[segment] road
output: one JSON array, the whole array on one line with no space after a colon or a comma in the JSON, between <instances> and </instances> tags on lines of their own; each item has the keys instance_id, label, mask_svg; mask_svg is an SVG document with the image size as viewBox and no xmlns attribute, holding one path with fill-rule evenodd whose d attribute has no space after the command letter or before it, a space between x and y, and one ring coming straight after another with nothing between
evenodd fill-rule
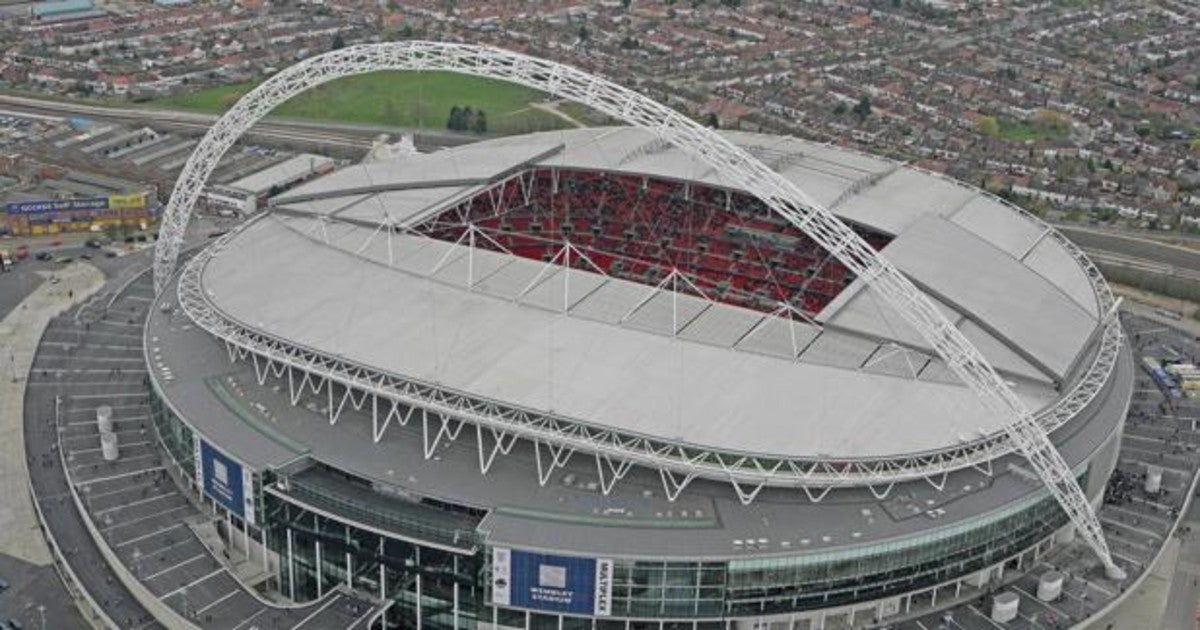
<instances>
[{"instance_id":1,"label":"road","mask_svg":"<svg viewBox=\"0 0 1200 630\"><path fill-rule=\"evenodd\" d=\"M332 146L348 149L365 149L371 146L374 138L381 134L413 134L415 143L421 148L453 146L476 141L479 137L445 132L387 126L272 118L257 123L249 135L274 141ZM27 115L64 118L79 117L138 125L151 125L184 133L199 134L207 131L217 119L218 115L176 110L135 107L113 107L80 103L53 101L19 96L0 94L0 109Z\"/></svg>"}]
</instances>

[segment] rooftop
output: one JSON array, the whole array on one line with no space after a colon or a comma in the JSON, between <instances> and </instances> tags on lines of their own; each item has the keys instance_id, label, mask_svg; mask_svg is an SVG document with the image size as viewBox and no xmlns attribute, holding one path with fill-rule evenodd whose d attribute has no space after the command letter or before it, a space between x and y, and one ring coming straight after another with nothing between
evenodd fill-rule
<instances>
[{"instance_id":1,"label":"rooftop","mask_svg":"<svg viewBox=\"0 0 1200 630\"><path fill-rule=\"evenodd\" d=\"M810 322L769 315L583 270L550 268L540 262L412 235L377 236L383 223L410 227L530 167L610 170L725 186L719 174L641 131L618 127L532 134L343 169L277 197L277 215L255 223L209 263L202 281L215 306L244 325L393 374L512 406L689 445L753 454L867 457L934 451L1000 431L1000 425L935 357L934 350L861 280L855 280ZM1045 228L977 190L880 159L786 137L733 133L729 136L850 222L892 235L882 254L912 278L1006 377L1033 410L1050 404L1086 352L1097 324L1095 295L1082 269Z\"/></svg>"},{"instance_id":2,"label":"rooftop","mask_svg":"<svg viewBox=\"0 0 1200 630\"><path fill-rule=\"evenodd\" d=\"M327 421L325 394L305 394L294 407L289 400L286 383L257 384L252 365L231 362L221 344L176 311L173 315L154 309L146 329L147 343L154 367L150 373L173 407L202 435L254 469L290 467L307 459L349 472L397 494L432 498L489 512L478 526L488 544L577 553L668 558L674 556L722 558L852 550L885 540L953 527L1020 502L1047 496L1016 455L995 462L993 477L971 468L951 473L942 492L922 480L897 485L886 500L876 499L867 488L838 489L817 505L796 489L766 488L751 508L742 505L724 482L697 480L673 502L666 499L656 472L636 467L605 496L599 491L594 458L576 454L543 486L538 486L531 445L519 441L509 456L498 458L485 476L478 471L475 431L465 430L456 441L442 443L428 460L424 457L420 421L391 428L377 444L373 439L370 412L346 409L335 426ZM1115 431L1131 392L1132 363L1126 353L1119 362L1109 387L1087 408L1053 435L1069 465L1077 469ZM767 540L751 548L735 547L733 540ZM378 497L381 514L392 499ZM219 396L213 382L221 382L226 393Z\"/></svg>"},{"instance_id":3,"label":"rooftop","mask_svg":"<svg viewBox=\"0 0 1200 630\"><path fill-rule=\"evenodd\" d=\"M332 167L334 160L328 157L311 154L300 154L230 183L229 186L256 195L261 195L270 191L273 187L286 185L325 169Z\"/></svg>"}]
</instances>

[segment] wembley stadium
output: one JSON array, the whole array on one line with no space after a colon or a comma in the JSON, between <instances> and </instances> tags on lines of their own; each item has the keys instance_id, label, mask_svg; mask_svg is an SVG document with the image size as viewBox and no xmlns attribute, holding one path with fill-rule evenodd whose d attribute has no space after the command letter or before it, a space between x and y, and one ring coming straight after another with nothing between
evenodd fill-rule
<instances>
[{"instance_id":1,"label":"wembley stadium","mask_svg":"<svg viewBox=\"0 0 1200 630\"><path fill-rule=\"evenodd\" d=\"M1038 218L981 190L905 164L795 138L638 120L638 99L604 101L593 78L586 95L573 93L568 69L547 73L518 61L472 65L475 74L527 75L524 82L609 109L632 124L508 137L345 167L274 198L269 208L174 266L179 251L170 226L187 224L187 210L169 210L160 244L157 304L143 329L155 427L178 483L226 519L228 540L271 574L270 589L293 602L307 602L344 587L385 602L382 627L646 628L857 627L961 601L1079 535L1118 576L1092 512L1115 465L1134 372L1106 282L1080 251ZM798 190L808 215L780 212ZM1030 412L1012 422L994 400ZM188 169L204 179L203 144ZM187 172L171 204L188 204ZM971 364L989 366L979 381L963 378Z\"/></svg>"}]
</instances>

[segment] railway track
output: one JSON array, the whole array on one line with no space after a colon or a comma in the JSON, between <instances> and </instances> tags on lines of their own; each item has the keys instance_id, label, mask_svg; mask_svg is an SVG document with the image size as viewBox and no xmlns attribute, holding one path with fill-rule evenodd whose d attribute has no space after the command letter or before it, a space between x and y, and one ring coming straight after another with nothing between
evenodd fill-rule
<instances>
[{"instance_id":1,"label":"railway track","mask_svg":"<svg viewBox=\"0 0 1200 630\"><path fill-rule=\"evenodd\" d=\"M160 109L110 107L77 103L49 101L19 96L0 95L0 110L13 114L32 115L45 118L84 117L126 123L160 126L168 129L198 134L207 131L217 119L216 115ZM281 141L336 146L346 148L365 149L370 147L374 138L383 131L377 128L344 126L333 123L311 123L296 121L266 121L251 131L249 135Z\"/></svg>"}]
</instances>

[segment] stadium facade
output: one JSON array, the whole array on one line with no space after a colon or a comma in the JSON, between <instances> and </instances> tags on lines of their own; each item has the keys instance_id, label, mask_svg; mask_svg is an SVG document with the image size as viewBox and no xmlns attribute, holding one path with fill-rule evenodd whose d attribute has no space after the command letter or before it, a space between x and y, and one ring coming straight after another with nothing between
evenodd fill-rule
<instances>
[{"instance_id":1,"label":"stadium facade","mask_svg":"<svg viewBox=\"0 0 1200 630\"><path fill-rule=\"evenodd\" d=\"M1076 534L1077 527L1006 426L871 282L712 164L641 128L617 127L530 134L344 168L279 196L265 212L192 256L164 287L144 332L157 437L173 461L176 480L224 520L228 544L262 565L270 589L298 602L350 587L386 602L386 627L680 628L861 626L945 605L999 583ZM780 174L847 225L929 296L947 322L978 349L1034 417L1093 506L1101 502L1132 391L1132 368L1104 281L1079 250L1039 219L978 189L902 164L788 137L726 131L724 138Z\"/></svg>"}]
</instances>

